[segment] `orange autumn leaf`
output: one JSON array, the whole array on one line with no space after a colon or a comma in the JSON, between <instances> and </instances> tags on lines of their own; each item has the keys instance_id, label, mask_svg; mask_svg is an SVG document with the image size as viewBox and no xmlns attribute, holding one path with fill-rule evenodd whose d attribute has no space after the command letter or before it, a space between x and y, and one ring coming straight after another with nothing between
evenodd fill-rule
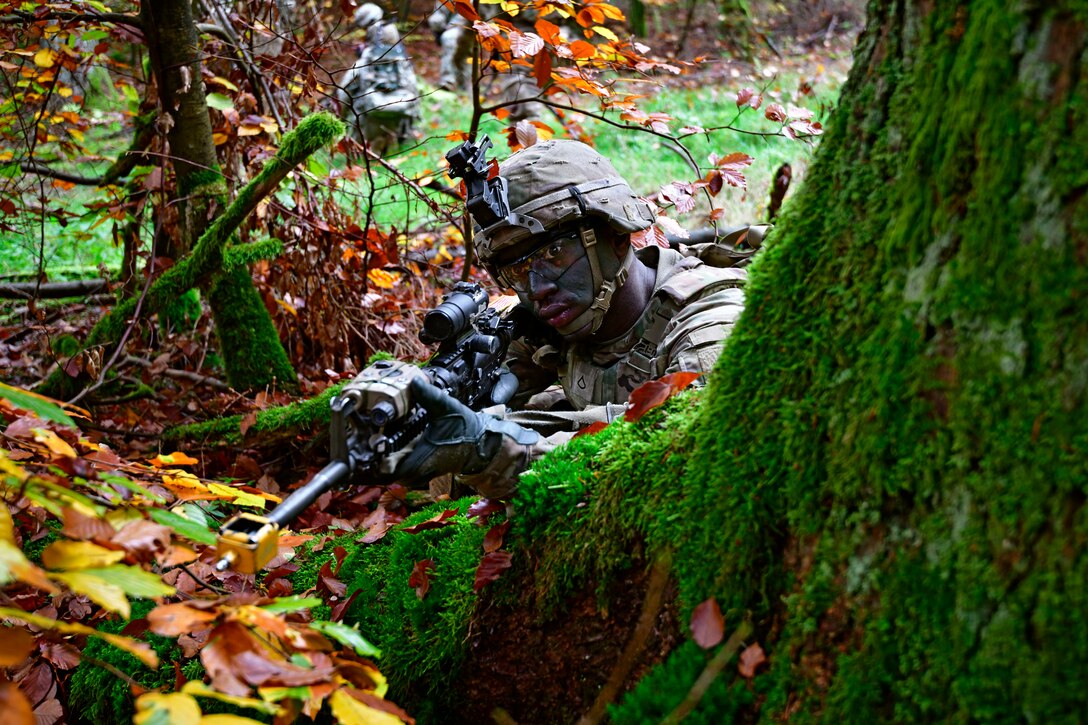
<instances>
[{"instance_id":1,"label":"orange autumn leaf","mask_svg":"<svg viewBox=\"0 0 1088 725\"><path fill-rule=\"evenodd\" d=\"M629 422L634 422L642 418L647 412L661 405L674 395L684 389L702 375L698 372L676 372L664 376L657 380L652 380L642 384L631 393L628 402L629 406L623 418Z\"/></svg>"},{"instance_id":2,"label":"orange autumn leaf","mask_svg":"<svg viewBox=\"0 0 1088 725\"><path fill-rule=\"evenodd\" d=\"M199 463L199 460L191 457L179 451L167 455L159 454L148 461L157 468L164 468L168 466L172 466L193 465Z\"/></svg>"}]
</instances>

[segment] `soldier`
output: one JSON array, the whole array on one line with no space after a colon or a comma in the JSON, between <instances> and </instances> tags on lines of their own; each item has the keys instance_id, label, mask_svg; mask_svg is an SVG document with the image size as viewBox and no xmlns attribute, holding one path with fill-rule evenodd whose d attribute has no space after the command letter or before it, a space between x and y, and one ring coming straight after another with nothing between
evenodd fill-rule
<instances>
[{"instance_id":1,"label":"soldier","mask_svg":"<svg viewBox=\"0 0 1088 725\"><path fill-rule=\"evenodd\" d=\"M515 290L520 302L517 311L535 321L536 330L512 344L508 365L521 384L510 411L475 413L428 383L413 384L417 397L432 416L428 430L396 471L411 479L452 471L485 496L504 497L513 492L517 475L537 457L594 421L610 422L622 412L629 395L639 384L675 371L710 372L743 306L744 269L713 267L669 249L651 246L635 250L629 235L649 228L657 218L649 203L639 198L606 158L578 141L552 140L521 150L499 165L499 174L507 181L510 215L490 226L477 229L475 241L481 262L501 288Z\"/></svg>"},{"instance_id":2,"label":"soldier","mask_svg":"<svg viewBox=\"0 0 1088 725\"><path fill-rule=\"evenodd\" d=\"M473 49L474 35L466 19L439 1L428 19L428 26L434 35L436 42L440 48L440 68L438 88L454 92L462 92L467 88L469 80L469 61Z\"/></svg>"},{"instance_id":3,"label":"soldier","mask_svg":"<svg viewBox=\"0 0 1088 725\"><path fill-rule=\"evenodd\" d=\"M367 40L357 61L341 78L337 91L337 99L357 141L368 143L378 153L407 139L420 115L418 85L414 71L394 23L382 21L382 10L371 2L359 7L353 18L356 25L367 31Z\"/></svg>"}]
</instances>

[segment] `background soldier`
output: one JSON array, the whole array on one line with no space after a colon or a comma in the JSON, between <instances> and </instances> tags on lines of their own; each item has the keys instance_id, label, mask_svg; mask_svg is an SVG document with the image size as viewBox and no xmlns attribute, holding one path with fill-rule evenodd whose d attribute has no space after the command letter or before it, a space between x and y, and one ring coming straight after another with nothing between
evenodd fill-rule
<instances>
[{"instance_id":1,"label":"background soldier","mask_svg":"<svg viewBox=\"0 0 1088 725\"><path fill-rule=\"evenodd\" d=\"M420 115L418 83L411 63L394 23L383 21L381 8L368 2L356 11L353 20L357 26L366 30L367 40L356 63L341 78L337 92L342 114L348 122L355 140L369 144L378 153L409 138Z\"/></svg>"},{"instance_id":2,"label":"background soldier","mask_svg":"<svg viewBox=\"0 0 1088 725\"><path fill-rule=\"evenodd\" d=\"M510 411L473 412L428 383L419 383L414 391L434 421L396 471L409 479L449 472L464 474L461 479L486 496L503 497L513 492L517 475L537 457L596 420L610 422L621 413L631 391L643 382L677 371L710 372L743 306L744 269L712 267L677 251L654 246L634 249L630 234L650 228L656 218L653 206L636 195L607 159L579 141L553 140L524 149L500 164L500 175L507 180L510 215L485 229L478 225L475 240L480 260L500 287L516 291L520 303L514 311L530 321L529 332L512 344L508 364L521 383Z\"/></svg>"}]
</instances>

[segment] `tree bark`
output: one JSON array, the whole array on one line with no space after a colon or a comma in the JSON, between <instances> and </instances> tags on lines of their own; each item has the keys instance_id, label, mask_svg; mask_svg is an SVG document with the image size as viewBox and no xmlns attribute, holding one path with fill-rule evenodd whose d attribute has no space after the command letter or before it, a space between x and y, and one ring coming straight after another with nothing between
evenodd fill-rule
<instances>
[{"instance_id":1,"label":"tree bark","mask_svg":"<svg viewBox=\"0 0 1088 725\"><path fill-rule=\"evenodd\" d=\"M189 0L160 0L141 4L141 15L153 67L159 83L161 107L170 146L171 159L175 172L179 204L180 248L173 253L156 250L176 258L189 251L226 201L226 185L218 164L201 73L198 36ZM298 388L296 376L266 308L255 288L247 270L240 269L218 277L204 291L211 307L230 384L238 390L262 389L271 386L294 393Z\"/></svg>"}]
</instances>

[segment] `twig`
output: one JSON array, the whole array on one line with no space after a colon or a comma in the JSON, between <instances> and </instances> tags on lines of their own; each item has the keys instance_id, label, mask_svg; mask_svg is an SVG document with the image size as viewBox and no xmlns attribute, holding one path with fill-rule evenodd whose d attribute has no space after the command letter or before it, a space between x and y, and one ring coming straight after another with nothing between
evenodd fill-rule
<instances>
[{"instance_id":1,"label":"twig","mask_svg":"<svg viewBox=\"0 0 1088 725\"><path fill-rule=\"evenodd\" d=\"M674 725L682 720L694 710L713 682L736 653L742 643L752 633L752 627L749 621L745 619L732 634L729 639L708 663L693 685L684 700L662 721L662 725Z\"/></svg>"},{"instance_id":2,"label":"twig","mask_svg":"<svg viewBox=\"0 0 1088 725\"><path fill-rule=\"evenodd\" d=\"M171 368L167 368L161 373L173 378L188 380L195 383L208 385L221 390L231 390L231 386L216 378L201 375L196 372ZM138 365L142 367L148 368L152 367L154 363L148 360L131 355L127 355L123 361Z\"/></svg>"},{"instance_id":3,"label":"twig","mask_svg":"<svg viewBox=\"0 0 1088 725\"><path fill-rule=\"evenodd\" d=\"M111 663L92 657L86 655L84 650L80 650L79 655L80 659L89 664L99 667L116 676L138 692L143 691L147 689L126 673L121 670Z\"/></svg>"},{"instance_id":4,"label":"twig","mask_svg":"<svg viewBox=\"0 0 1088 725\"><path fill-rule=\"evenodd\" d=\"M190 577L202 587L211 591L226 595L231 594L228 590L209 584L195 574L184 564L177 565Z\"/></svg>"},{"instance_id":5,"label":"twig","mask_svg":"<svg viewBox=\"0 0 1088 725\"><path fill-rule=\"evenodd\" d=\"M607 707L615 699L636 662L648 639L661 608L670 569L670 557L664 556L656 560L652 568L639 620L627 643L622 654L615 664L607 682L601 690L589 711L579 720L577 725L596 725L604 715Z\"/></svg>"}]
</instances>

